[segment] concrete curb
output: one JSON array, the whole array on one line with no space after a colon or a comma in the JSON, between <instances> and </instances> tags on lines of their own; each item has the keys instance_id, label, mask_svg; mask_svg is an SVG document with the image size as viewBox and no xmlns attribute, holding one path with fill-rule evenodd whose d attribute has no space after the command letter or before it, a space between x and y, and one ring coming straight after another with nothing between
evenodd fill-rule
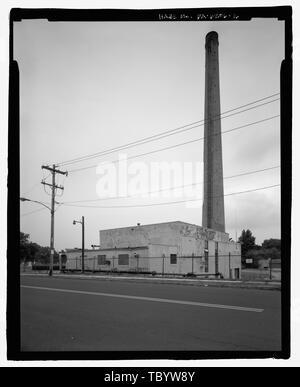
<instances>
[{"instance_id":1,"label":"concrete curb","mask_svg":"<svg viewBox=\"0 0 300 387\"><path fill-rule=\"evenodd\" d=\"M245 282L241 281L217 280L208 280L194 279L166 278L140 277L118 276L112 276L114 275L105 276L85 274L66 274L54 273L52 277L56 278L75 279L90 280L117 281L135 282L138 283L143 282L165 284L187 285L191 286L214 287L242 288L247 289L272 290L281 290L281 282L263 282L249 281ZM39 276L44 277L49 275L44 273L21 273L21 276Z\"/></svg>"}]
</instances>

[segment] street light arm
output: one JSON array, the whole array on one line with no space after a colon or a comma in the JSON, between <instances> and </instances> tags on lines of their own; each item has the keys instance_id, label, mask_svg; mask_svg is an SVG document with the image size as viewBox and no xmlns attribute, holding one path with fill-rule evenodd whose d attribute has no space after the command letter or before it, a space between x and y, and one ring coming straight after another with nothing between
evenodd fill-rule
<instances>
[{"instance_id":1,"label":"street light arm","mask_svg":"<svg viewBox=\"0 0 300 387\"><path fill-rule=\"evenodd\" d=\"M51 208L41 202L37 201L31 201L42 205L51 211Z\"/></svg>"},{"instance_id":2,"label":"street light arm","mask_svg":"<svg viewBox=\"0 0 300 387\"><path fill-rule=\"evenodd\" d=\"M21 197L20 196L20 200L23 201L27 201L36 203L41 205L45 207L51 211L51 208L44 204L44 203L37 201Z\"/></svg>"}]
</instances>

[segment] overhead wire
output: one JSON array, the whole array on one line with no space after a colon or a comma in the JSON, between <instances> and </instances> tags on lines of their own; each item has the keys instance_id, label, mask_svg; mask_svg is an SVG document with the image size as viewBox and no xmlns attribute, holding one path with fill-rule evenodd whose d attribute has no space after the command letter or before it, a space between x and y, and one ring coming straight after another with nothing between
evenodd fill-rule
<instances>
[{"instance_id":1,"label":"overhead wire","mask_svg":"<svg viewBox=\"0 0 300 387\"><path fill-rule=\"evenodd\" d=\"M40 208L36 210L26 213L19 215L22 217L36 213L42 211L46 209L45 207L41 208Z\"/></svg>"},{"instance_id":2,"label":"overhead wire","mask_svg":"<svg viewBox=\"0 0 300 387\"><path fill-rule=\"evenodd\" d=\"M135 197L147 194L150 194L157 193L165 191L170 191L182 188L194 186L201 185L204 183L202 182L198 182L196 183L186 184L184 185L165 188L159 189L159 190L143 192L134 195L120 196L110 197L95 199L82 200L72 201L62 202L62 204L84 203L85 202L95 202L109 200L121 199ZM229 176L226 176L222 179L229 179L253 174L280 168L280 166L272 166L274 167L270 167L252 171L250 171Z\"/></svg>"},{"instance_id":3,"label":"overhead wire","mask_svg":"<svg viewBox=\"0 0 300 387\"><path fill-rule=\"evenodd\" d=\"M146 204L125 205L103 206L95 206L79 205L73 204L61 203L62 205L70 207L87 208L99 208L103 209L124 208L130 208L151 207L167 205L177 204L189 202L200 201L204 199L194 198L196 199L188 199L177 201L165 202ZM211 198L223 197L247 193L274 188L280 186L280 184L274 184L276 185L271 185L243 191L235 192L234 192L227 194L216 196L212 196Z\"/></svg>"},{"instance_id":4,"label":"overhead wire","mask_svg":"<svg viewBox=\"0 0 300 387\"><path fill-rule=\"evenodd\" d=\"M205 120L203 119L166 131L147 137L137 140L133 142L122 145L102 151L87 155L75 158L61 162L55 164L58 166L64 166L88 160L94 158L102 156L106 156L117 151L127 149L135 146L142 145L149 142L159 140L169 136L184 132L200 126L204 126ZM249 106L261 101L268 99L281 93L277 93L272 95L240 106L223 112L219 115L217 115L209 120L212 121L227 118L244 112L250 110L272 103L279 100L279 98L269 101L263 103L228 115L222 118L222 115L235 111L244 107ZM193 125L201 122L201 125Z\"/></svg>"},{"instance_id":5,"label":"overhead wire","mask_svg":"<svg viewBox=\"0 0 300 387\"><path fill-rule=\"evenodd\" d=\"M198 138L184 142L169 146L146 152L136 155L130 156L125 160L129 160L148 155L171 149L189 144L196 142L201 141L205 139L204 135L203 137ZM240 126L227 130L221 132L221 135L245 128L254 125L274 119L280 117L280 115L275 115L270 117L256 121ZM69 174L97 167L99 165L104 165L112 163L118 163L123 160L117 160L101 162L100 164L95 164L88 166L80 168L72 169L68 171ZM206 137L219 135L220 134L213 134Z\"/></svg>"}]
</instances>

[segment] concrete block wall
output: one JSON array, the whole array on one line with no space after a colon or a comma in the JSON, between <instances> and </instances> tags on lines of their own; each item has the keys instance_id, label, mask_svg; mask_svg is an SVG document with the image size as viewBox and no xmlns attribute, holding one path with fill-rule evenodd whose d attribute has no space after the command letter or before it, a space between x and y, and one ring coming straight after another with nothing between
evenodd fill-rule
<instances>
[{"instance_id":1,"label":"concrete block wall","mask_svg":"<svg viewBox=\"0 0 300 387\"><path fill-rule=\"evenodd\" d=\"M85 250L85 270L105 270L109 271L116 269L119 271L154 271L158 273L173 274L185 274L193 272L195 274L206 274L210 275L215 274L216 270L215 251L215 241L211 240L208 243L208 272L205 271L204 241L194 245L200 249L195 249L193 253L189 250L187 254L182 254L183 250L181 246L161 244L153 244L145 248L128 249L124 248L115 249ZM234 279L236 275L235 269L239 269L239 276L241 272L240 245L233 243L223 243L219 242L218 247L219 259L218 272L222 274L224 278L230 278ZM81 270L81 250L70 250L66 252L67 259L66 268L70 270ZM128 254L129 258L128 265L118 265L118 258L119 254ZM98 255L106 255L106 260L110 262L110 265L98 265ZM170 254L177 254L177 260L176 264L171 264ZM231 256L229 261L229 252Z\"/></svg>"},{"instance_id":2,"label":"concrete block wall","mask_svg":"<svg viewBox=\"0 0 300 387\"><path fill-rule=\"evenodd\" d=\"M145 246L149 244L181 245L183 243L178 241L189 237L189 242L202 239L214 240L222 242L228 242L229 238L229 234L203 228L199 226L178 221L174 222L169 222L156 224L128 227L106 230L100 230L100 242L101 248L116 248L138 246Z\"/></svg>"},{"instance_id":3,"label":"concrete block wall","mask_svg":"<svg viewBox=\"0 0 300 387\"><path fill-rule=\"evenodd\" d=\"M229 263L229 251L231 254L230 265L234 272L234 268L240 268L240 256L236 258L240 253L240 248L239 244L229 242L229 234L208 229L195 225L178 221L130 227L100 231L100 242L102 249L118 247L116 249L143 245L149 247L149 255L150 259L145 264L150 271L174 273L186 273L191 272L193 267L194 273L199 274L206 273L205 268L205 261L204 257L205 241L208 240L208 274L215 274L216 270L215 249L215 242L218 242L218 271L226 278L230 278ZM176 265L170 263L170 254L176 254L178 258ZM181 257L191 257L192 255L203 258L195 258L193 264L191 259Z\"/></svg>"},{"instance_id":4,"label":"concrete block wall","mask_svg":"<svg viewBox=\"0 0 300 387\"><path fill-rule=\"evenodd\" d=\"M148 249L146 248L144 249L134 249L128 250L128 249L88 250L85 251L85 270L105 270L109 271L115 268L115 269L127 271L131 270L133 271L137 269L137 263L140 271L149 271ZM81 250L70 250L66 252L67 260L66 265L66 269L73 270L81 270ZM129 254L129 260L128 265L118 265L118 256L121 254ZM110 265L98 265L98 255L106 255L106 260L110 262Z\"/></svg>"}]
</instances>

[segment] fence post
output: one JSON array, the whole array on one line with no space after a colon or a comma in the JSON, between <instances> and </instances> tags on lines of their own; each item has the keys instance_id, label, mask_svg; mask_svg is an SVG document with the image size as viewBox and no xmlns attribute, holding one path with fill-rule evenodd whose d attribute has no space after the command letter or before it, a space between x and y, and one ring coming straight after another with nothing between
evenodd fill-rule
<instances>
[{"instance_id":1,"label":"fence post","mask_svg":"<svg viewBox=\"0 0 300 387\"><path fill-rule=\"evenodd\" d=\"M194 273L194 252L192 255L192 276Z\"/></svg>"},{"instance_id":2,"label":"fence post","mask_svg":"<svg viewBox=\"0 0 300 387\"><path fill-rule=\"evenodd\" d=\"M229 251L229 278L232 279L231 270L231 254Z\"/></svg>"},{"instance_id":3,"label":"fence post","mask_svg":"<svg viewBox=\"0 0 300 387\"><path fill-rule=\"evenodd\" d=\"M164 259L165 257L163 253L162 260L162 276L164 276Z\"/></svg>"},{"instance_id":4,"label":"fence post","mask_svg":"<svg viewBox=\"0 0 300 387\"><path fill-rule=\"evenodd\" d=\"M269 258L269 277L271 281L272 279L272 260L273 259Z\"/></svg>"},{"instance_id":5,"label":"fence post","mask_svg":"<svg viewBox=\"0 0 300 387\"><path fill-rule=\"evenodd\" d=\"M139 255L137 254L135 255L136 259L136 271L139 272Z\"/></svg>"}]
</instances>

